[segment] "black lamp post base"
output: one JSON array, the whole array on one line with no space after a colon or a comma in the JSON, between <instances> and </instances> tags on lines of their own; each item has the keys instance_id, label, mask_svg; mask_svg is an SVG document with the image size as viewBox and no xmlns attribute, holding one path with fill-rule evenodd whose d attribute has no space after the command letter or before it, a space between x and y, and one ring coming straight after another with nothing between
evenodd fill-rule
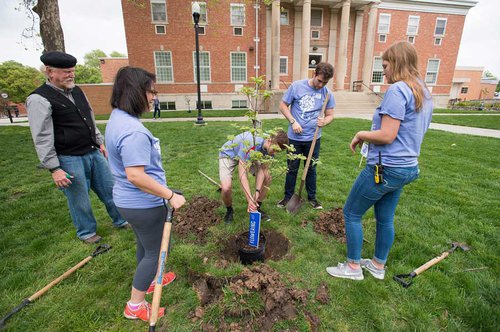
<instances>
[{"instance_id":1,"label":"black lamp post base","mask_svg":"<svg viewBox=\"0 0 500 332\"><path fill-rule=\"evenodd\" d=\"M201 120L199 119L195 122L195 125L201 126L206 125L208 124L202 119Z\"/></svg>"}]
</instances>

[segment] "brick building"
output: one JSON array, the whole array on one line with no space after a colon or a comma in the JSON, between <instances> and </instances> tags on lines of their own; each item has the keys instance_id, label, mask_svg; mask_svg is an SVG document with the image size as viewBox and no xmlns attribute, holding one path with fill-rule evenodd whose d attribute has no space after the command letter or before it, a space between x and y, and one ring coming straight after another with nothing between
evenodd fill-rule
<instances>
[{"instance_id":1,"label":"brick building","mask_svg":"<svg viewBox=\"0 0 500 332\"><path fill-rule=\"evenodd\" d=\"M498 83L498 79L489 79L483 77L484 67L457 66L454 75L452 88L450 94L450 99L470 100L487 99L493 99L495 90Z\"/></svg>"},{"instance_id":2,"label":"brick building","mask_svg":"<svg viewBox=\"0 0 500 332\"><path fill-rule=\"evenodd\" d=\"M100 62L100 70L102 75L102 79L103 83L113 83L115 76L117 72L120 68L128 65L128 57L102 57L104 58L99 58Z\"/></svg>"},{"instance_id":3,"label":"brick building","mask_svg":"<svg viewBox=\"0 0 500 332\"><path fill-rule=\"evenodd\" d=\"M383 80L381 55L386 48L396 41L406 40L414 44L419 54L421 73L432 92L437 105L445 105L449 97L466 14L478 1L471 0L274 0L271 5L265 5L263 1L239 0L200 0L201 12L199 37L202 102L204 108L238 108L247 106L244 96L237 93L242 86L249 84L251 77L265 75L270 87L277 92L277 98L295 80L310 76L316 62L327 61L335 66L335 76L329 84L337 92L356 90L384 92L388 86ZM122 5L130 66L142 67L156 74L162 108L183 109L194 106L196 98L195 39L191 9L192 2L184 0L145 0L146 7L139 5L137 1L122 0Z\"/></svg>"}]
</instances>

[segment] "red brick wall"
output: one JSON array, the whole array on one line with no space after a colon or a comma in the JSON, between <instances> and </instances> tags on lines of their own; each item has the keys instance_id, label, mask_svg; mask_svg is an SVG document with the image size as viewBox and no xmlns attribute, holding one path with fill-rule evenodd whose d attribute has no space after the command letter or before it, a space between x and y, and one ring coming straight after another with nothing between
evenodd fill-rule
<instances>
[{"instance_id":1,"label":"red brick wall","mask_svg":"<svg viewBox=\"0 0 500 332\"><path fill-rule=\"evenodd\" d=\"M82 84L78 85L84 92L86 95L95 114L107 114L111 113L112 109L110 105L110 101L112 90L113 84Z\"/></svg>"},{"instance_id":2,"label":"red brick wall","mask_svg":"<svg viewBox=\"0 0 500 332\"><path fill-rule=\"evenodd\" d=\"M478 98L479 99L493 99L497 84L486 83L482 83L480 84L481 90L481 92Z\"/></svg>"},{"instance_id":3,"label":"red brick wall","mask_svg":"<svg viewBox=\"0 0 500 332\"><path fill-rule=\"evenodd\" d=\"M454 75L455 78L468 78L471 80L462 84L462 87L468 87L468 93L461 93L459 90L458 98L464 100L468 100L479 99L481 88L482 69L478 69L476 70L455 70Z\"/></svg>"},{"instance_id":4,"label":"red brick wall","mask_svg":"<svg viewBox=\"0 0 500 332\"><path fill-rule=\"evenodd\" d=\"M102 76L103 83L113 83L115 76L117 72L120 68L128 65L128 58L101 58L100 61L100 68Z\"/></svg>"}]
</instances>

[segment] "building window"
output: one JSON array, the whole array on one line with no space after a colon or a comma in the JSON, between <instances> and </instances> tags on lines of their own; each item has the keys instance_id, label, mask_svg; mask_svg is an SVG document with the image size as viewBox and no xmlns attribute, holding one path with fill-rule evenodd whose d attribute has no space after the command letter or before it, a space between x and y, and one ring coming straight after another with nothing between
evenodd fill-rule
<instances>
[{"instance_id":1,"label":"building window","mask_svg":"<svg viewBox=\"0 0 500 332\"><path fill-rule=\"evenodd\" d=\"M171 101L166 101L168 102L160 102L160 109L165 110L176 110L176 106L175 102Z\"/></svg>"},{"instance_id":2,"label":"building window","mask_svg":"<svg viewBox=\"0 0 500 332\"><path fill-rule=\"evenodd\" d=\"M320 30L311 30L311 39L316 40L320 39Z\"/></svg>"},{"instance_id":3,"label":"building window","mask_svg":"<svg viewBox=\"0 0 500 332\"><path fill-rule=\"evenodd\" d=\"M415 36L408 36L408 42L412 44L416 43L415 42Z\"/></svg>"},{"instance_id":4,"label":"building window","mask_svg":"<svg viewBox=\"0 0 500 332\"><path fill-rule=\"evenodd\" d=\"M420 17L418 16L409 16L407 30L407 34L410 35L417 35L418 33Z\"/></svg>"},{"instance_id":5,"label":"building window","mask_svg":"<svg viewBox=\"0 0 500 332\"><path fill-rule=\"evenodd\" d=\"M155 28L156 34L166 34L166 26L164 25L155 25Z\"/></svg>"},{"instance_id":6,"label":"building window","mask_svg":"<svg viewBox=\"0 0 500 332\"><path fill-rule=\"evenodd\" d=\"M200 51L202 52L199 52L200 72L200 82L210 82L211 80L210 60L210 56L209 52L204 51ZM195 83L196 81L196 52L193 52L193 60L194 78Z\"/></svg>"},{"instance_id":7,"label":"building window","mask_svg":"<svg viewBox=\"0 0 500 332\"><path fill-rule=\"evenodd\" d=\"M167 0L151 0L151 8L152 22L168 23L167 22L166 1Z\"/></svg>"},{"instance_id":8,"label":"building window","mask_svg":"<svg viewBox=\"0 0 500 332\"><path fill-rule=\"evenodd\" d=\"M233 35L236 36L243 36L243 28L241 27L234 27L233 30Z\"/></svg>"},{"instance_id":9,"label":"building window","mask_svg":"<svg viewBox=\"0 0 500 332\"><path fill-rule=\"evenodd\" d=\"M198 26L198 34L201 35L205 35L206 33L206 27L204 26Z\"/></svg>"},{"instance_id":10,"label":"building window","mask_svg":"<svg viewBox=\"0 0 500 332\"><path fill-rule=\"evenodd\" d=\"M173 72L172 57L171 52L161 51L154 51L155 65L155 70L157 81L158 83L169 82L173 82Z\"/></svg>"},{"instance_id":11,"label":"building window","mask_svg":"<svg viewBox=\"0 0 500 332\"><path fill-rule=\"evenodd\" d=\"M320 54L309 54L309 61L308 68L312 69L316 68L316 65L322 61L322 55Z\"/></svg>"},{"instance_id":12,"label":"building window","mask_svg":"<svg viewBox=\"0 0 500 332\"><path fill-rule=\"evenodd\" d=\"M247 68L246 53L242 52L231 52L231 81L234 82L246 82L247 80Z\"/></svg>"},{"instance_id":13,"label":"building window","mask_svg":"<svg viewBox=\"0 0 500 332\"><path fill-rule=\"evenodd\" d=\"M387 39L387 35L383 34L379 34L379 42L381 43L385 43Z\"/></svg>"},{"instance_id":14,"label":"building window","mask_svg":"<svg viewBox=\"0 0 500 332\"><path fill-rule=\"evenodd\" d=\"M245 100L232 100L232 108L241 109L247 108L247 101Z\"/></svg>"},{"instance_id":15,"label":"building window","mask_svg":"<svg viewBox=\"0 0 500 332\"><path fill-rule=\"evenodd\" d=\"M372 74L372 83L383 83L383 76L382 57L375 56L377 57L374 57L373 67Z\"/></svg>"},{"instance_id":16,"label":"building window","mask_svg":"<svg viewBox=\"0 0 500 332\"><path fill-rule=\"evenodd\" d=\"M244 26L245 24L245 5L243 4L232 4L230 5L231 13L231 26Z\"/></svg>"},{"instance_id":17,"label":"building window","mask_svg":"<svg viewBox=\"0 0 500 332\"><path fill-rule=\"evenodd\" d=\"M323 9L313 8L311 10L311 26L318 27L322 27L323 24L322 23Z\"/></svg>"},{"instance_id":18,"label":"building window","mask_svg":"<svg viewBox=\"0 0 500 332\"><path fill-rule=\"evenodd\" d=\"M435 84L437 83L437 79L439 68L440 60L438 59L429 59L428 61L425 79L425 83L430 84Z\"/></svg>"},{"instance_id":19,"label":"building window","mask_svg":"<svg viewBox=\"0 0 500 332\"><path fill-rule=\"evenodd\" d=\"M434 36L444 36L446 28L447 20L446 18L437 18L436 23Z\"/></svg>"},{"instance_id":20,"label":"building window","mask_svg":"<svg viewBox=\"0 0 500 332\"><path fill-rule=\"evenodd\" d=\"M202 99L201 104L201 108L204 109L212 109L212 101L203 101Z\"/></svg>"},{"instance_id":21,"label":"building window","mask_svg":"<svg viewBox=\"0 0 500 332\"><path fill-rule=\"evenodd\" d=\"M389 33L390 27L391 14L387 14L381 13L379 16L378 29L378 33L386 34Z\"/></svg>"},{"instance_id":22,"label":"building window","mask_svg":"<svg viewBox=\"0 0 500 332\"><path fill-rule=\"evenodd\" d=\"M289 25L289 13L288 9L285 9L280 12L280 25Z\"/></svg>"},{"instance_id":23,"label":"building window","mask_svg":"<svg viewBox=\"0 0 500 332\"><path fill-rule=\"evenodd\" d=\"M200 7L200 13L199 24L202 25L206 25L208 21L207 20L207 11L206 2L198 2L198 3ZM194 3L193 1L192 4Z\"/></svg>"},{"instance_id":24,"label":"building window","mask_svg":"<svg viewBox=\"0 0 500 332\"><path fill-rule=\"evenodd\" d=\"M460 93L463 94L467 94L468 92L468 87L461 87L461 89Z\"/></svg>"},{"instance_id":25,"label":"building window","mask_svg":"<svg viewBox=\"0 0 500 332\"><path fill-rule=\"evenodd\" d=\"M438 37L439 38L435 38L434 41L434 45L440 46L442 43L442 38Z\"/></svg>"},{"instance_id":26,"label":"building window","mask_svg":"<svg viewBox=\"0 0 500 332\"><path fill-rule=\"evenodd\" d=\"M286 56L282 56L281 58L280 56L279 74L282 75L288 75L288 57Z\"/></svg>"}]
</instances>

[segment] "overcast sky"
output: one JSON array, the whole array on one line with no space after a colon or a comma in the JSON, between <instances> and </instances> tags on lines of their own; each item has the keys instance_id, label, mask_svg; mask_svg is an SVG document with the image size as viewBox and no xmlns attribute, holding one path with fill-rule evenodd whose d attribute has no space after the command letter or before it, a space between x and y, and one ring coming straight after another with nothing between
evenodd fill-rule
<instances>
[{"instance_id":1,"label":"overcast sky","mask_svg":"<svg viewBox=\"0 0 500 332\"><path fill-rule=\"evenodd\" d=\"M115 50L125 54L127 51L120 0L59 0L61 21L65 37L66 51L77 57L82 64L84 54L94 49L100 49L108 54ZM500 0L479 0L478 4L470 10L466 18L457 64L461 66L477 66L484 67L500 78L500 20L498 16L500 12ZM15 10L20 0L0 0L0 61L13 60L32 66L37 67L41 64L39 58L41 51L36 49L36 43L27 39L21 44L21 34L24 28L31 24L24 13Z\"/></svg>"}]
</instances>

